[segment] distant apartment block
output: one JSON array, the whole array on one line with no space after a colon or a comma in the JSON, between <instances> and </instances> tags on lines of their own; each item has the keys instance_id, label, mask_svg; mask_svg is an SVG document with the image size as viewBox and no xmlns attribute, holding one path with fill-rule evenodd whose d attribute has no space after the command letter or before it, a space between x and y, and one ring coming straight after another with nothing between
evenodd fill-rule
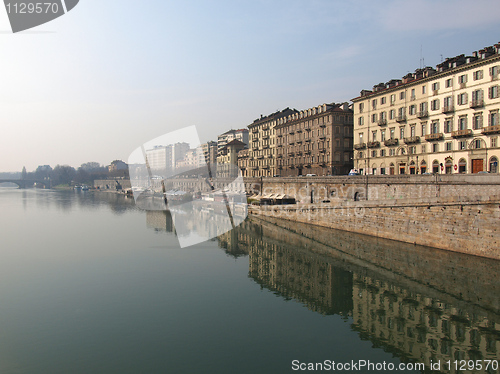
<instances>
[{"instance_id":1,"label":"distant apartment block","mask_svg":"<svg viewBox=\"0 0 500 374\"><path fill-rule=\"evenodd\" d=\"M217 147L218 153L230 142L236 139L237 140L248 146L249 142L249 133L248 129L240 129L236 130L230 130L218 136Z\"/></svg>"},{"instance_id":2,"label":"distant apartment block","mask_svg":"<svg viewBox=\"0 0 500 374\"><path fill-rule=\"evenodd\" d=\"M234 139L225 146L220 152L217 158L217 171L216 175L220 178L234 178L238 177L238 153L246 147L244 143L236 139Z\"/></svg>"},{"instance_id":3,"label":"distant apartment block","mask_svg":"<svg viewBox=\"0 0 500 374\"><path fill-rule=\"evenodd\" d=\"M352 167L353 116L353 112L347 103L339 104L332 103L322 105L291 114L278 120L275 128L276 134L276 170L274 174L281 176L296 176L314 174L319 176L347 174Z\"/></svg>"},{"instance_id":4,"label":"distant apartment block","mask_svg":"<svg viewBox=\"0 0 500 374\"><path fill-rule=\"evenodd\" d=\"M476 173L485 171L499 173L498 163L500 156L499 138L500 130L499 116L500 104L499 80L500 64L500 43L473 53L471 57L462 55L447 59L435 68L427 67L406 75L401 80L397 79L374 86L372 90L362 90L360 96L352 100L354 104L354 166L364 174L414 174L427 172L452 174L457 173Z\"/></svg>"}]
</instances>

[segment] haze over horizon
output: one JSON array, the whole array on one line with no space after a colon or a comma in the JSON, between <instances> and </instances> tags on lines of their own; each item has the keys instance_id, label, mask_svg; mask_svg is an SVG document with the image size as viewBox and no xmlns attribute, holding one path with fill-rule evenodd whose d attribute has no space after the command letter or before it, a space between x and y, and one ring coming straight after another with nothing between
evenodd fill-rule
<instances>
[{"instance_id":1,"label":"haze over horizon","mask_svg":"<svg viewBox=\"0 0 500 374\"><path fill-rule=\"evenodd\" d=\"M155 1L140 3L129 0L82 0L71 12L51 22L18 34L11 34L6 11L0 9L0 46L3 52L0 89L2 134L0 142L0 172L21 171L24 165L29 172L41 165L67 164L76 167L86 162L95 161L105 165L116 159L127 160L130 153L144 142L180 128L196 125L202 142L216 139L217 135L230 129L244 128L257 118L288 107L304 109L328 102L346 102L378 83L401 77L423 65L434 67L447 57L470 53L500 41L497 12L500 4L497 0L459 1L445 0L387 1L382 4L366 0L342 1L253 1L249 2Z\"/></svg>"}]
</instances>

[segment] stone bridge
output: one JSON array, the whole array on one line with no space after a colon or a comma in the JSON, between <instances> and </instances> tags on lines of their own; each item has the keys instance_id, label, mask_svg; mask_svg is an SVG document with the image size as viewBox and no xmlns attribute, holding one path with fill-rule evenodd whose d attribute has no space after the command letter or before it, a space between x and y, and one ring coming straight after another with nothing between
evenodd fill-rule
<instances>
[{"instance_id":1,"label":"stone bridge","mask_svg":"<svg viewBox=\"0 0 500 374\"><path fill-rule=\"evenodd\" d=\"M42 185L44 189L45 188L50 188L50 181L41 180L29 179L0 179L0 184L5 183L12 183L18 185L20 189L31 188L35 186L36 185Z\"/></svg>"}]
</instances>

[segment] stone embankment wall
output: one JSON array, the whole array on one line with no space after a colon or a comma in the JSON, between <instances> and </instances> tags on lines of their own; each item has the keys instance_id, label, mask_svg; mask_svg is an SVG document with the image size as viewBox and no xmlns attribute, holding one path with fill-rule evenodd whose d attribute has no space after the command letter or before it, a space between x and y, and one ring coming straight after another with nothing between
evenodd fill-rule
<instances>
[{"instance_id":1,"label":"stone embankment wall","mask_svg":"<svg viewBox=\"0 0 500 374\"><path fill-rule=\"evenodd\" d=\"M116 190L117 182L120 184L123 190L131 188L131 183L129 179L111 179L107 180L94 180L94 188L98 188L102 190Z\"/></svg>"},{"instance_id":2,"label":"stone embankment wall","mask_svg":"<svg viewBox=\"0 0 500 374\"><path fill-rule=\"evenodd\" d=\"M313 177L283 178L245 178L245 186L248 193L255 194L285 194L295 197L298 201L309 202L312 194L314 203L325 199L352 200L356 197L359 200L366 200L368 190L368 200L421 199L447 197L462 197L471 198L493 196L500 195L500 174L471 174L439 175L407 175L387 176L389 175Z\"/></svg>"},{"instance_id":3,"label":"stone embankment wall","mask_svg":"<svg viewBox=\"0 0 500 374\"><path fill-rule=\"evenodd\" d=\"M461 196L432 198L367 201L340 201L322 204L303 204L280 206L252 206L249 213L253 214L296 222L300 222L410 243L448 250L500 260L500 195L490 195L479 193L478 196L472 197Z\"/></svg>"}]
</instances>

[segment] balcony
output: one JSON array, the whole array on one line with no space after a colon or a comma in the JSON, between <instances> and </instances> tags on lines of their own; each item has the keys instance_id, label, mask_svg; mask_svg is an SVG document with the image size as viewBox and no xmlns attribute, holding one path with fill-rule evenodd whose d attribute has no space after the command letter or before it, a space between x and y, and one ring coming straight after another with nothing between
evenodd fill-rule
<instances>
[{"instance_id":1,"label":"balcony","mask_svg":"<svg viewBox=\"0 0 500 374\"><path fill-rule=\"evenodd\" d=\"M394 146L399 144L399 140L397 139L387 139L389 140L385 140L384 143L385 146Z\"/></svg>"},{"instance_id":2,"label":"balcony","mask_svg":"<svg viewBox=\"0 0 500 374\"><path fill-rule=\"evenodd\" d=\"M252 133L258 133L259 129L258 131L258 128L253 128L252 131Z\"/></svg>"},{"instance_id":3,"label":"balcony","mask_svg":"<svg viewBox=\"0 0 500 374\"><path fill-rule=\"evenodd\" d=\"M259 140L258 137L254 137L253 139L252 137L252 142L257 142Z\"/></svg>"},{"instance_id":4,"label":"balcony","mask_svg":"<svg viewBox=\"0 0 500 374\"><path fill-rule=\"evenodd\" d=\"M319 152L322 153L326 153L326 149L324 148L322 149L320 149Z\"/></svg>"},{"instance_id":5,"label":"balcony","mask_svg":"<svg viewBox=\"0 0 500 374\"><path fill-rule=\"evenodd\" d=\"M381 126L386 126L387 124L387 120L385 119L381 119L378 121L378 125Z\"/></svg>"},{"instance_id":6,"label":"balcony","mask_svg":"<svg viewBox=\"0 0 500 374\"><path fill-rule=\"evenodd\" d=\"M488 135L491 134L500 133L500 125L496 125L492 126L489 126L482 129L482 134Z\"/></svg>"},{"instance_id":7,"label":"balcony","mask_svg":"<svg viewBox=\"0 0 500 374\"><path fill-rule=\"evenodd\" d=\"M290 135L294 135L295 133L295 131L294 130L290 130L289 133Z\"/></svg>"},{"instance_id":8,"label":"balcony","mask_svg":"<svg viewBox=\"0 0 500 374\"><path fill-rule=\"evenodd\" d=\"M273 158L273 156L274 155L270 154L265 157L269 158Z\"/></svg>"},{"instance_id":9,"label":"balcony","mask_svg":"<svg viewBox=\"0 0 500 374\"><path fill-rule=\"evenodd\" d=\"M265 157L263 155L259 155L258 157L257 155L257 159L262 159Z\"/></svg>"},{"instance_id":10,"label":"balcony","mask_svg":"<svg viewBox=\"0 0 500 374\"><path fill-rule=\"evenodd\" d=\"M443 133L433 133L435 134L431 134L425 135L425 140L428 141L435 141L443 139Z\"/></svg>"},{"instance_id":11,"label":"balcony","mask_svg":"<svg viewBox=\"0 0 500 374\"><path fill-rule=\"evenodd\" d=\"M302 133L302 129L298 129L297 132L298 133Z\"/></svg>"},{"instance_id":12,"label":"balcony","mask_svg":"<svg viewBox=\"0 0 500 374\"><path fill-rule=\"evenodd\" d=\"M396 119L397 122L405 122L406 120L406 115L399 115L401 116L397 116Z\"/></svg>"},{"instance_id":13,"label":"balcony","mask_svg":"<svg viewBox=\"0 0 500 374\"><path fill-rule=\"evenodd\" d=\"M269 124L265 124L262 126L262 130L264 131L269 130Z\"/></svg>"},{"instance_id":14,"label":"balcony","mask_svg":"<svg viewBox=\"0 0 500 374\"><path fill-rule=\"evenodd\" d=\"M425 118L429 116L429 114L427 110L423 111L421 111L417 112L417 117L420 118Z\"/></svg>"},{"instance_id":15,"label":"balcony","mask_svg":"<svg viewBox=\"0 0 500 374\"><path fill-rule=\"evenodd\" d=\"M324 128L326 127L326 124L322 123L324 124L320 124L319 127Z\"/></svg>"},{"instance_id":16,"label":"balcony","mask_svg":"<svg viewBox=\"0 0 500 374\"><path fill-rule=\"evenodd\" d=\"M483 99L475 99L477 100L472 100L470 104L470 108L477 108L482 107L484 106L484 102Z\"/></svg>"},{"instance_id":17,"label":"balcony","mask_svg":"<svg viewBox=\"0 0 500 374\"><path fill-rule=\"evenodd\" d=\"M409 144L420 143L420 137L418 136L414 136L412 137L408 137L404 139L405 144Z\"/></svg>"},{"instance_id":18,"label":"balcony","mask_svg":"<svg viewBox=\"0 0 500 374\"><path fill-rule=\"evenodd\" d=\"M354 149L358 150L365 149L366 147L366 143L359 143L361 144L356 144L354 145Z\"/></svg>"},{"instance_id":19,"label":"balcony","mask_svg":"<svg viewBox=\"0 0 500 374\"><path fill-rule=\"evenodd\" d=\"M380 142L378 141L371 141L373 142L368 142L367 144L368 148L375 148L380 147Z\"/></svg>"},{"instance_id":20,"label":"balcony","mask_svg":"<svg viewBox=\"0 0 500 374\"><path fill-rule=\"evenodd\" d=\"M458 138L469 137L473 135L472 130L470 129L463 129L465 130L461 130L453 131L451 132L451 136L454 138Z\"/></svg>"},{"instance_id":21,"label":"balcony","mask_svg":"<svg viewBox=\"0 0 500 374\"><path fill-rule=\"evenodd\" d=\"M318 139L322 140L326 140L326 137L324 136L322 136Z\"/></svg>"},{"instance_id":22,"label":"balcony","mask_svg":"<svg viewBox=\"0 0 500 374\"><path fill-rule=\"evenodd\" d=\"M444 106L442 110L442 113L449 113L454 111L454 106L452 105L447 105L449 106Z\"/></svg>"},{"instance_id":23,"label":"balcony","mask_svg":"<svg viewBox=\"0 0 500 374\"><path fill-rule=\"evenodd\" d=\"M265 140L269 139L269 135L267 134L266 134L262 136L262 139Z\"/></svg>"}]
</instances>

